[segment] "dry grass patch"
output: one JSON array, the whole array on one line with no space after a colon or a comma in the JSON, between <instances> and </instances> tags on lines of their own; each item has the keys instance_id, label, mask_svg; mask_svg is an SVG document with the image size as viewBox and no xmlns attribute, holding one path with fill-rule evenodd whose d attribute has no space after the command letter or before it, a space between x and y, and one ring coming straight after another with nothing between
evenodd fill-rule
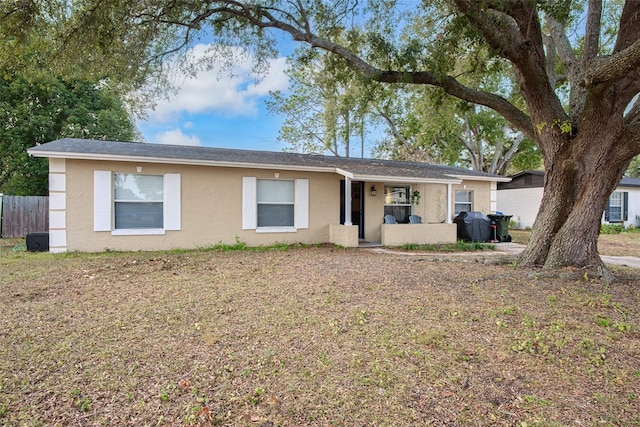
<instances>
[{"instance_id":1,"label":"dry grass patch","mask_svg":"<svg viewBox=\"0 0 640 427\"><path fill-rule=\"evenodd\" d=\"M632 232L625 232L617 234L600 234L598 241L598 250L601 255L614 256L629 256L640 257L640 231L634 231ZM523 230L510 230L509 232L512 236L515 243L527 244L531 231Z\"/></svg>"},{"instance_id":2,"label":"dry grass patch","mask_svg":"<svg viewBox=\"0 0 640 427\"><path fill-rule=\"evenodd\" d=\"M292 250L74 255L60 255L2 252L0 259L0 425L88 425L390 426L430 424L559 425L640 424L640 278L635 270L617 270L620 280L609 287L569 271L553 276L501 266L355 250L324 248L296 248Z\"/></svg>"}]
</instances>

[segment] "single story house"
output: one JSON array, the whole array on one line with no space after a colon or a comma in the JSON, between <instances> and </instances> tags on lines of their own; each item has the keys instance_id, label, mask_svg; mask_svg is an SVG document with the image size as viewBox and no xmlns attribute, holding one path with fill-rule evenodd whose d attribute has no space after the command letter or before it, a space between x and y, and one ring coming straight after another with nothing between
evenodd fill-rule
<instances>
[{"instance_id":1,"label":"single story house","mask_svg":"<svg viewBox=\"0 0 640 427\"><path fill-rule=\"evenodd\" d=\"M489 212L496 210L497 184L509 178L447 166L409 162L346 158L306 154L77 139L61 139L28 149L29 155L49 158L50 232L50 248L51 252L123 250L158 250L205 247L220 243L233 243L238 239L250 245L266 245L276 243L332 243L354 248L362 242L377 242L389 246L411 243L433 244L456 241L456 226L451 220L463 210ZM385 224L384 215L392 215L398 224ZM409 215L418 215L421 224L409 223Z\"/></svg>"},{"instance_id":2,"label":"single story house","mask_svg":"<svg viewBox=\"0 0 640 427\"><path fill-rule=\"evenodd\" d=\"M536 217L543 197L544 181L544 171L536 170L527 170L511 176L511 182L498 182L497 210L509 215L513 215L513 219L517 228L523 228L532 227ZM616 189L611 194L602 218L602 223L623 224L626 228L630 225L640 226L640 178L622 178Z\"/></svg>"}]
</instances>

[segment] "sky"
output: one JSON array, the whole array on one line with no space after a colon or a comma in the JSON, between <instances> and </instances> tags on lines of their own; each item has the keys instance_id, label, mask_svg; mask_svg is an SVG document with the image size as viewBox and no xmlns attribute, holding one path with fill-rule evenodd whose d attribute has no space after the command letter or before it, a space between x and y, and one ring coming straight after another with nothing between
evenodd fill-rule
<instances>
[{"instance_id":1,"label":"sky","mask_svg":"<svg viewBox=\"0 0 640 427\"><path fill-rule=\"evenodd\" d=\"M146 118L136 123L146 142L153 143L181 145L190 145L272 151L281 151L287 145L276 140L283 118L267 111L265 103L270 91L286 91L288 84L288 78L285 74L286 60L284 56L270 61L269 71L259 81L251 71L251 58L244 59L237 63L231 77L229 72L222 71L218 68L200 72L193 78L178 71L172 78L177 88L167 99L158 99L154 108L146 111ZM201 58L206 53L207 45L200 44L193 47L193 59Z\"/></svg>"}]
</instances>

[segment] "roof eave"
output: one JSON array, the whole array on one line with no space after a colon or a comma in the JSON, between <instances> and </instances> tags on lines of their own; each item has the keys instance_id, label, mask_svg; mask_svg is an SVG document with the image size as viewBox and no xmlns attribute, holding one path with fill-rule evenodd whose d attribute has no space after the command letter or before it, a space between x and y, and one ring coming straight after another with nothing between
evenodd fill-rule
<instances>
[{"instance_id":1,"label":"roof eave","mask_svg":"<svg viewBox=\"0 0 640 427\"><path fill-rule=\"evenodd\" d=\"M299 166L279 164L265 164L246 162L230 162L210 160L184 159L177 159L161 157L149 157L145 156L94 154L82 153L56 152L44 152L28 150L28 154L37 157L57 158L79 160L116 161L124 162L176 164L183 165L209 166L256 169L288 170L333 173L337 171L332 167L304 166Z\"/></svg>"},{"instance_id":2,"label":"roof eave","mask_svg":"<svg viewBox=\"0 0 640 427\"><path fill-rule=\"evenodd\" d=\"M283 170L329 173L335 173L358 181L379 182L399 182L445 184L459 184L464 180L494 181L509 182L511 178L492 176L482 176L445 174L450 178L432 178L404 176L356 174L343 169L330 166L325 167L245 162L236 162L162 157L108 154L51 151L41 151L34 147L27 150L28 154L37 157L82 160L107 161L146 163L156 163L237 168L258 169Z\"/></svg>"},{"instance_id":3,"label":"roof eave","mask_svg":"<svg viewBox=\"0 0 640 427\"><path fill-rule=\"evenodd\" d=\"M489 181L504 182L509 182L513 180L510 177L494 176L483 176L465 175L461 175L447 174L450 176L463 180Z\"/></svg>"},{"instance_id":4,"label":"roof eave","mask_svg":"<svg viewBox=\"0 0 640 427\"><path fill-rule=\"evenodd\" d=\"M376 175L371 175L355 174L340 168L336 168L336 172L341 175L349 178L355 181L380 182L394 182L403 183L407 182L412 183L421 183L444 184L458 184L462 182L460 179L444 179L434 178L414 177L398 176Z\"/></svg>"}]
</instances>

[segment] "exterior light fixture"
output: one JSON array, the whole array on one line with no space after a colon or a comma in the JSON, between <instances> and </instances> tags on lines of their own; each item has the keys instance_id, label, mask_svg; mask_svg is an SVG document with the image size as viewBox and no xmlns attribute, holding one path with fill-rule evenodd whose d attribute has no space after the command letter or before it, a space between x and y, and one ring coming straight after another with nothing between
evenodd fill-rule
<instances>
[{"instance_id":1,"label":"exterior light fixture","mask_svg":"<svg viewBox=\"0 0 640 427\"><path fill-rule=\"evenodd\" d=\"M374 197L377 195L377 191L375 185L372 185L370 191L371 196L375 196Z\"/></svg>"}]
</instances>

